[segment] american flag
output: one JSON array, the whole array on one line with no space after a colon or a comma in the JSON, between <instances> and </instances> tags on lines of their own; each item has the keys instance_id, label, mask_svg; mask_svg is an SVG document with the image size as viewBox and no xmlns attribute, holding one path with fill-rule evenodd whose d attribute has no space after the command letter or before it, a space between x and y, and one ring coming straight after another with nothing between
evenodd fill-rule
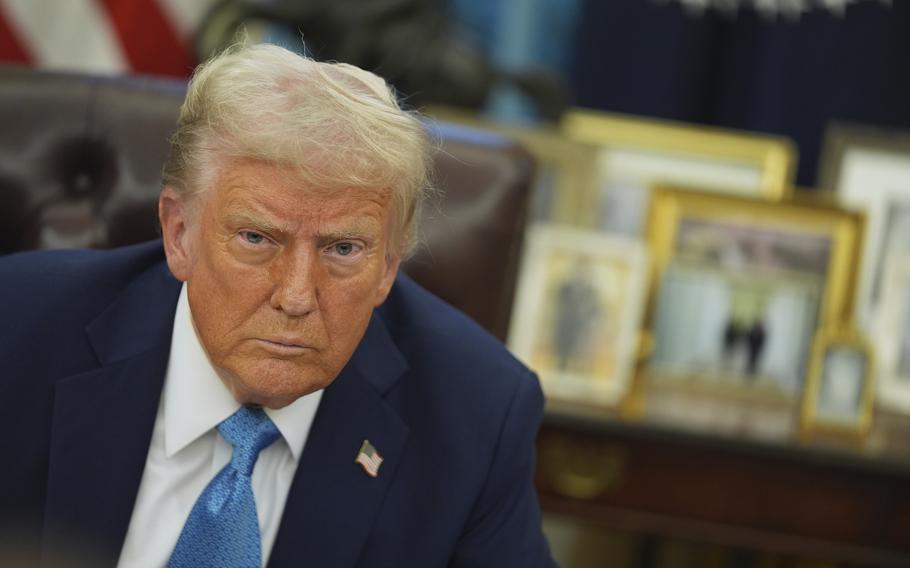
<instances>
[{"instance_id":1,"label":"american flag","mask_svg":"<svg viewBox=\"0 0 910 568\"><path fill-rule=\"evenodd\" d=\"M380 466L383 461L383 459L368 440L364 440L354 462L359 463L367 474L372 477L376 477Z\"/></svg>"},{"instance_id":2,"label":"american flag","mask_svg":"<svg viewBox=\"0 0 910 568\"><path fill-rule=\"evenodd\" d=\"M0 62L11 62L52 69L104 73L142 73L186 77L196 63L192 48L192 36L213 3L212 0L0 0Z\"/></svg>"}]
</instances>

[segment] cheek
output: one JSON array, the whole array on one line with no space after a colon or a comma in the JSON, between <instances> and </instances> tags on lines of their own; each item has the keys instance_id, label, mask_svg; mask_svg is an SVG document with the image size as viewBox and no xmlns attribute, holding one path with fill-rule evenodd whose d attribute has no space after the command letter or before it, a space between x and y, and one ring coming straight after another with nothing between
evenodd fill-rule
<instances>
[{"instance_id":1,"label":"cheek","mask_svg":"<svg viewBox=\"0 0 910 568\"><path fill-rule=\"evenodd\" d=\"M226 294L241 300L266 293L271 287L272 276L267 264L246 262L232 249L230 242L213 242L210 246L207 256L207 272L213 286L221 290Z\"/></svg>"},{"instance_id":2,"label":"cheek","mask_svg":"<svg viewBox=\"0 0 910 568\"><path fill-rule=\"evenodd\" d=\"M373 297L374 307L377 307L384 302L395 280L398 270L399 262L396 260L389 264L384 262L383 269L380 276L379 283Z\"/></svg>"},{"instance_id":3,"label":"cheek","mask_svg":"<svg viewBox=\"0 0 910 568\"><path fill-rule=\"evenodd\" d=\"M208 261L201 264L189 284L189 293L194 318L201 334L205 336L206 343L215 344L230 342L230 334L252 318L261 307L268 302L271 287L267 273L260 268L236 265L230 259L223 256L209 257Z\"/></svg>"},{"instance_id":4,"label":"cheek","mask_svg":"<svg viewBox=\"0 0 910 568\"><path fill-rule=\"evenodd\" d=\"M379 280L372 276L364 276L351 281L337 282L328 282L322 291L321 306L327 327L337 343L344 343L346 349L353 349L349 344L353 342L355 347L367 325L375 304Z\"/></svg>"}]
</instances>

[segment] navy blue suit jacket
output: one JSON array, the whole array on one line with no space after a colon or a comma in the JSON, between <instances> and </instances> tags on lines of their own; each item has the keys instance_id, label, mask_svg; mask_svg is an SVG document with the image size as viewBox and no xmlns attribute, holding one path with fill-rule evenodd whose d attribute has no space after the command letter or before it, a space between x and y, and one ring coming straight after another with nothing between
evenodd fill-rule
<instances>
[{"instance_id":1,"label":"navy blue suit jacket","mask_svg":"<svg viewBox=\"0 0 910 568\"><path fill-rule=\"evenodd\" d=\"M534 440L542 412L542 397L537 378L473 322L400 275L384 305L375 311L365 336L348 364L324 394L292 485L269 565L329 567L551 566L533 487ZM92 565L114 565L124 540L143 470L164 379L179 284L168 272L160 242L107 251L66 251L17 254L0 261L0 532L22 536L16 544L42 546L45 556L72 549L94 554ZM368 477L354 460L363 439L369 439L385 459L377 478Z\"/></svg>"}]
</instances>

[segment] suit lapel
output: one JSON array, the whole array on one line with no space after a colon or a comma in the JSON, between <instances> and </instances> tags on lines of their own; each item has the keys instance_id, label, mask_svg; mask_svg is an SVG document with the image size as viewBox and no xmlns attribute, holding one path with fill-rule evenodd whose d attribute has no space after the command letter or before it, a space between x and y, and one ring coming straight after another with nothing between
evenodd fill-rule
<instances>
[{"instance_id":1,"label":"suit lapel","mask_svg":"<svg viewBox=\"0 0 910 568\"><path fill-rule=\"evenodd\" d=\"M116 562L127 529L146 460L169 354L173 316L180 284L172 278L163 262L155 265L137 278L106 311L86 329L102 367L58 382L55 396L45 521L45 547L51 550L69 550L88 546L98 565L112 565Z\"/></svg>"},{"instance_id":2,"label":"suit lapel","mask_svg":"<svg viewBox=\"0 0 910 568\"><path fill-rule=\"evenodd\" d=\"M268 566L275 568L304 564L323 567L349 567L355 565L403 454L408 434L408 427L382 397L406 370L406 365L378 316L374 315L363 340L349 363L324 394L289 493L280 527ZM355 460L363 440L368 440L384 459L376 477L369 476Z\"/></svg>"}]
</instances>

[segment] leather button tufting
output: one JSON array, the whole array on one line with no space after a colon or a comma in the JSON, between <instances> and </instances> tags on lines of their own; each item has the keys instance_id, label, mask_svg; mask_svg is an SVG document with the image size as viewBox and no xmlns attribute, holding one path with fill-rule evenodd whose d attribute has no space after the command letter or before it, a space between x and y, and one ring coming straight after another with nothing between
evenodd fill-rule
<instances>
[{"instance_id":1,"label":"leather button tufting","mask_svg":"<svg viewBox=\"0 0 910 568\"><path fill-rule=\"evenodd\" d=\"M96 206L100 206L111 194L117 180L116 151L103 140L97 138L75 137L60 140L53 146L47 157L48 171L52 173L61 191L60 197L79 198L89 198Z\"/></svg>"}]
</instances>

